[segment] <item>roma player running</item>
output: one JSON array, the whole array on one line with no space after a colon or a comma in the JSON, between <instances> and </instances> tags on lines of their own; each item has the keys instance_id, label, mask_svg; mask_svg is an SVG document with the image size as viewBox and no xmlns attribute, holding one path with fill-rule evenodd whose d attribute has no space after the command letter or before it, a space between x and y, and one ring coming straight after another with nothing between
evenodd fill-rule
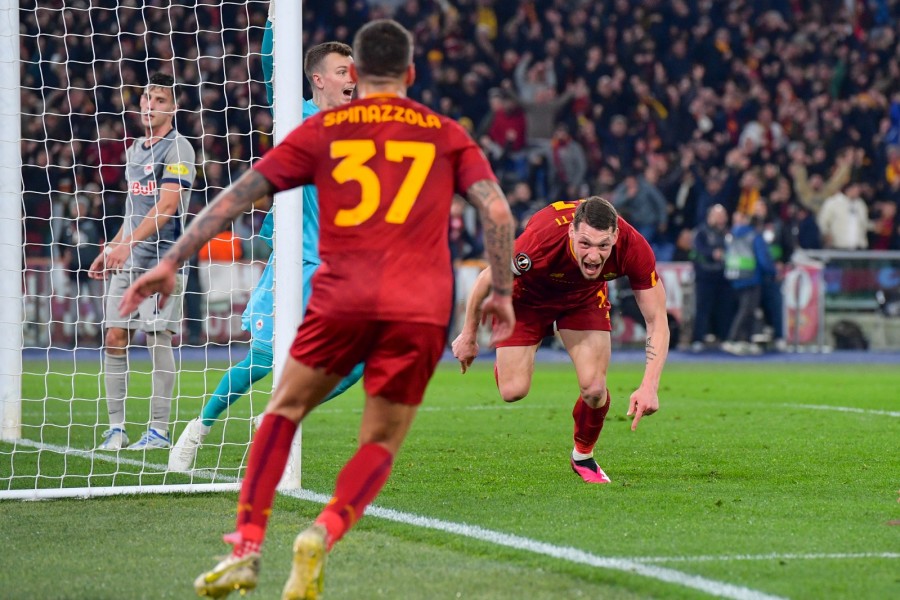
<instances>
[{"instance_id":1,"label":"roma player running","mask_svg":"<svg viewBox=\"0 0 900 600\"><path fill-rule=\"evenodd\" d=\"M543 338L552 334L555 325L575 368L580 394L573 409L574 429L574 448L570 458L571 468L587 483L607 483L611 481L596 462L593 453L610 406L607 373L611 352L611 323L607 281L621 277L628 278L647 327L645 372L639 388L631 395L627 414L634 417L632 424L633 431L643 416L655 413L659 408L658 387L668 352L669 338L665 291L656 274L654 256L648 242L620 216L607 200L595 196L575 202L556 202L536 213L516 242L512 269L516 277L513 298L516 320L515 333L497 345L495 372L498 387L503 401L514 402L522 399L529 393L536 352ZM463 329L451 346L464 374L479 350L475 335L482 316L480 305L489 293L493 274L491 266L480 274L469 297Z\"/></svg>"},{"instance_id":2,"label":"roma player running","mask_svg":"<svg viewBox=\"0 0 900 600\"><path fill-rule=\"evenodd\" d=\"M365 400L357 450L338 475L333 497L311 526L295 539L292 572L281 597L287 599L319 598L326 553L353 526L381 490L443 350L452 304L452 277L447 224L454 192L464 194L478 209L484 225L486 253L494 275L480 311L494 319L494 339L503 340L513 331L512 274L507 267L512 258L514 222L509 207L483 154L459 125L404 97L414 78L411 34L393 20L375 20L360 29L354 41L352 70L360 99L347 106L319 113L307 120L197 216L179 242L154 269L134 283L120 307L125 312L153 292L166 296L173 288L176 265L200 247L261 196L302 185L315 184L319 191L322 265L313 278L313 293L283 372L252 445L238 505L237 530L225 539L234 546L231 555L197 578L194 585L198 595L218 597L256 587L260 553L275 492L297 426L352 368L363 361Z\"/></svg>"}]
</instances>

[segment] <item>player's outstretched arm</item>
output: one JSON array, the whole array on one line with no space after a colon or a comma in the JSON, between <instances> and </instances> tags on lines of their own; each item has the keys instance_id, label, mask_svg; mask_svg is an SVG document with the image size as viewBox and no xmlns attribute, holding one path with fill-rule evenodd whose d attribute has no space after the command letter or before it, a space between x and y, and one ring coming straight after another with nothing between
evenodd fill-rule
<instances>
[{"instance_id":1,"label":"player's outstretched arm","mask_svg":"<svg viewBox=\"0 0 900 600\"><path fill-rule=\"evenodd\" d=\"M124 315L133 312L144 299L155 293L160 293L159 305L162 306L174 287L175 274L184 262L198 251L206 243L221 231L239 215L252 207L253 203L266 195L274 192L274 188L261 174L254 170L248 170L236 182L224 190L205 208L196 217L182 235L163 257L158 265L137 279L126 292L120 305L120 313Z\"/></svg>"},{"instance_id":2,"label":"player's outstretched arm","mask_svg":"<svg viewBox=\"0 0 900 600\"><path fill-rule=\"evenodd\" d=\"M513 276L511 268L515 221L510 210L508 201L496 181L483 180L475 183L467 190L468 201L479 210L484 233L485 253L490 268L491 292L481 304L484 317L491 317L493 321L492 344L505 339L511 335L515 324L515 318L512 306L512 296Z\"/></svg>"},{"instance_id":3,"label":"player's outstretched arm","mask_svg":"<svg viewBox=\"0 0 900 600\"><path fill-rule=\"evenodd\" d=\"M635 430L642 416L651 415L659 409L658 389L664 365L667 359L670 336L666 307L665 287L659 284L650 289L634 291L635 298L646 323L647 336L645 344L646 360L644 375L640 386L631 396L627 416L634 416L631 430Z\"/></svg>"},{"instance_id":4,"label":"player's outstretched arm","mask_svg":"<svg viewBox=\"0 0 900 600\"><path fill-rule=\"evenodd\" d=\"M491 267L487 267L478 275L467 300L465 316L461 332L451 344L451 348L455 357L459 360L461 373L465 373L478 354L479 348L477 341L477 329L483 318L482 304L490 293L491 281Z\"/></svg>"}]
</instances>

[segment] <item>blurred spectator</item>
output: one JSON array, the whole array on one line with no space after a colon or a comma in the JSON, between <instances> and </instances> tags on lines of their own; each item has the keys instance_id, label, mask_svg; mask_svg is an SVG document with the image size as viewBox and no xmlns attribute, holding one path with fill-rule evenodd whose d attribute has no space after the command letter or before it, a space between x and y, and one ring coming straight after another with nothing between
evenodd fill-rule
<instances>
[{"instance_id":1,"label":"blurred spectator","mask_svg":"<svg viewBox=\"0 0 900 600\"><path fill-rule=\"evenodd\" d=\"M667 202L669 214L668 219L668 231L677 233L684 229L693 230L698 223L698 204L701 188L698 183L692 168L694 161L694 155L691 149L687 148L681 151L680 160L674 167L670 167L668 157L663 154L655 154L648 157L650 167L655 174L657 186Z\"/></svg>"},{"instance_id":2,"label":"blurred spectator","mask_svg":"<svg viewBox=\"0 0 900 600\"><path fill-rule=\"evenodd\" d=\"M91 195L85 191L71 197L67 210L67 216L57 241L60 264L68 276L70 283L69 297L76 299L71 305L71 312L65 316L66 322L76 324L78 333L86 336L78 341L99 344L102 318L102 300L104 289L103 281L88 278L88 271L94 260L99 256L104 239L100 219L95 211Z\"/></svg>"},{"instance_id":3,"label":"blurred spectator","mask_svg":"<svg viewBox=\"0 0 900 600\"><path fill-rule=\"evenodd\" d=\"M751 217L756 206L760 201L762 184L759 175L755 169L749 169L743 173L740 179L739 184L737 204L735 211L743 214Z\"/></svg>"},{"instance_id":4,"label":"blurred spectator","mask_svg":"<svg viewBox=\"0 0 900 600\"><path fill-rule=\"evenodd\" d=\"M614 190L611 201L622 216L637 229L640 234L653 246L658 245L661 240L660 234L665 231L668 219L666 201L657 187L647 180L643 174L630 173L625 176L624 181Z\"/></svg>"},{"instance_id":5,"label":"blurred spectator","mask_svg":"<svg viewBox=\"0 0 900 600\"><path fill-rule=\"evenodd\" d=\"M536 206L533 197L531 188L527 182L520 181L513 186L512 190L507 196L513 216L516 218L516 236L520 235L523 231L531 215L540 208L543 208L543 204ZM573 198L568 198L564 200L569 200Z\"/></svg>"},{"instance_id":6,"label":"blurred spectator","mask_svg":"<svg viewBox=\"0 0 900 600\"><path fill-rule=\"evenodd\" d=\"M875 203L872 218L872 230L870 234L869 247L873 250L900 250L900 219L898 219L898 205L896 201L890 200L883 200Z\"/></svg>"},{"instance_id":7,"label":"blurred spectator","mask_svg":"<svg viewBox=\"0 0 900 600\"><path fill-rule=\"evenodd\" d=\"M827 198L818 213L817 220L822 237L824 247L833 249L846 250L864 249L868 247L868 233L869 227L868 208L861 196L861 187L859 183L853 182L844 188L844 192L839 192Z\"/></svg>"},{"instance_id":8,"label":"blurred spectator","mask_svg":"<svg viewBox=\"0 0 900 600\"><path fill-rule=\"evenodd\" d=\"M826 181L822 174L818 172L808 174L807 164L808 160L801 149L797 149L792 152L790 172L794 180L794 189L800 203L814 214L817 214L825 199L838 193L847 183L851 177L853 161L853 150L846 150L841 154L830 177Z\"/></svg>"},{"instance_id":9,"label":"blurred spectator","mask_svg":"<svg viewBox=\"0 0 900 600\"><path fill-rule=\"evenodd\" d=\"M622 114L611 117L609 131L601 133L602 147L605 160L618 172L623 172L632 169L635 153L635 137L629 133L627 118Z\"/></svg>"},{"instance_id":10,"label":"blurred spectator","mask_svg":"<svg viewBox=\"0 0 900 600\"><path fill-rule=\"evenodd\" d=\"M521 57L514 74L516 87L520 99L523 103L532 104L539 102L539 97L551 90L555 92L557 84L556 74L553 62L548 60L533 62L533 56L531 52L525 52Z\"/></svg>"},{"instance_id":11,"label":"blurred spectator","mask_svg":"<svg viewBox=\"0 0 900 600\"><path fill-rule=\"evenodd\" d=\"M524 149L526 144L526 125L525 114L515 101L510 94L499 88L493 88L488 91L489 110L481 121L477 131L479 135L487 134L496 145L507 147L512 152L518 152Z\"/></svg>"},{"instance_id":12,"label":"blurred spectator","mask_svg":"<svg viewBox=\"0 0 900 600\"><path fill-rule=\"evenodd\" d=\"M467 202L461 197L455 197L451 207L449 226L449 234L451 257L456 267L462 261L480 257L483 252L483 242L479 233L474 227L472 219L467 217Z\"/></svg>"},{"instance_id":13,"label":"blurred spectator","mask_svg":"<svg viewBox=\"0 0 900 600\"><path fill-rule=\"evenodd\" d=\"M772 109L765 106L759 109L756 119L746 124L740 134L739 143L740 147L751 154L764 150L770 153L778 151L784 148L787 142L787 137L781 125L773 119Z\"/></svg>"},{"instance_id":14,"label":"blurred spectator","mask_svg":"<svg viewBox=\"0 0 900 600\"><path fill-rule=\"evenodd\" d=\"M761 200L754 207L753 223L760 231L774 265L774 272L763 272L761 287L761 306L765 320L771 329L771 335L766 335L761 341L770 342L775 350L783 352L786 348L784 325L784 302L782 285L784 277L786 260L793 252L792 241L783 221L772 215L765 201Z\"/></svg>"},{"instance_id":15,"label":"blurred spectator","mask_svg":"<svg viewBox=\"0 0 900 600\"><path fill-rule=\"evenodd\" d=\"M788 206L786 224L789 231L793 247L813 250L822 249L821 237L815 216L812 212L805 207L799 204L792 204Z\"/></svg>"},{"instance_id":16,"label":"blurred spectator","mask_svg":"<svg viewBox=\"0 0 900 600\"><path fill-rule=\"evenodd\" d=\"M726 340L733 316L732 299L733 294L731 286L724 273L725 239L728 232L728 215L721 203L711 206L704 222L698 226L694 236L694 249L692 257L695 271L695 314L691 347L693 351L702 351L705 347L707 336L711 334L721 342Z\"/></svg>"},{"instance_id":17,"label":"blurred spectator","mask_svg":"<svg viewBox=\"0 0 900 600\"><path fill-rule=\"evenodd\" d=\"M462 77L461 84L457 100L460 107L460 111L461 115L468 118L474 123L478 122L488 113L489 107L489 99L485 89L482 88L482 80L475 72L468 72Z\"/></svg>"},{"instance_id":18,"label":"blurred spectator","mask_svg":"<svg viewBox=\"0 0 900 600\"><path fill-rule=\"evenodd\" d=\"M672 262L685 262L690 261L693 255L693 233L691 229L684 228L678 231L675 237L674 250L670 259Z\"/></svg>"},{"instance_id":19,"label":"blurred spectator","mask_svg":"<svg viewBox=\"0 0 900 600\"><path fill-rule=\"evenodd\" d=\"M587 195L584 186L586 182L587 168L587 162L584 150L578 142L572 137L566 124L560 123L556 127L551 143L550 182L549 196L553 198L574 199Z\"/></svg>"},{"instance_id":20,"label":"blurred spectator","mask_svg":"<svg viewBox=\"0 0 900 600\"><path fill-rule=\"evenodd\" d=\"M765 277L775 277L775 267L764 239L757 226L748 215L737 211L732 215L733 224L725 244L725 276L729 281L735 294L737 306L726 341L722 345L722 349L732 354L757 354L761 352L760 346L750 343L756 323L756 313L761 304L762 284Z\"/></svg>"}]
</instances>

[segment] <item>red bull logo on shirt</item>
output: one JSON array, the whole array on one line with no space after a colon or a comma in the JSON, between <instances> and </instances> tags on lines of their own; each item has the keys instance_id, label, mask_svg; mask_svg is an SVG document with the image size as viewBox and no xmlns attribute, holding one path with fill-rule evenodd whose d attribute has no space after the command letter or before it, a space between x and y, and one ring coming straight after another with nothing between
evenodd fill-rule
<instances>
[{"instance_id":1,"label":"red bull logo on shirt","mask_svg":"<svg viewBox=\"0 0 900 600\"><path fill-rule=\"evenodd\" d=\"M142 185L136 181L131 183L130 192L132 195L151 196L155 195L157 186L155 181L149 181L147 185Z\"/></svg>"}]
</instances>

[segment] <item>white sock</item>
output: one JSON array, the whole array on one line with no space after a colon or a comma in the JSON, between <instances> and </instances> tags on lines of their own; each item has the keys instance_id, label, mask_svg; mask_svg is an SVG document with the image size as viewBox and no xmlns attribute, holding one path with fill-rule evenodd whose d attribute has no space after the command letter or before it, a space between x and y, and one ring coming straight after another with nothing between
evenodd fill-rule
<instances>
[{"instance_id":1,"label":"white sock","mask_svg":"<svg viewBox=\"0 0 900 600\"><path fill-rule=\"evenodd\" d=\"M576 461L585 460L593 457L593 452L586 454L579 453L576 449L573 449L572 454L572 458Z\"/></svg>"}]
</instances>

